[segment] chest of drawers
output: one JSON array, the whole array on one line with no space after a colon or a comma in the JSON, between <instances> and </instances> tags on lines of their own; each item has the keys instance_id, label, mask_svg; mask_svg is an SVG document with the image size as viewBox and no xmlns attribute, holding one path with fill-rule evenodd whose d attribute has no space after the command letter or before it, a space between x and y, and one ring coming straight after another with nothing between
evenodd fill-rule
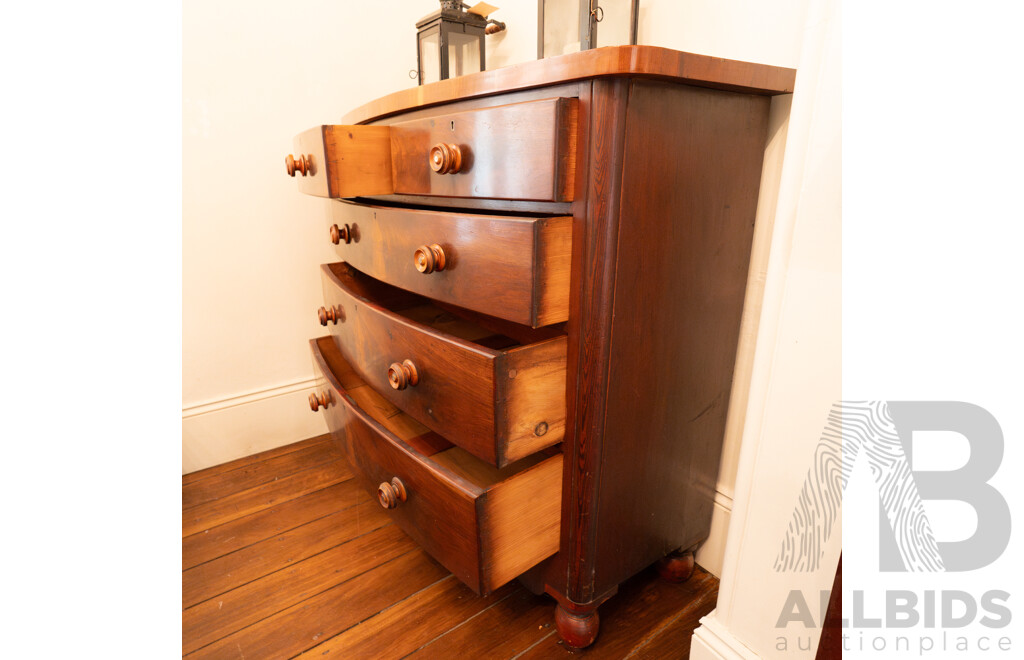
<instances>
[{"instance_id":1,"label":"chest of drawers","mask_svg":"<svg viewBox=\"0 0 1024 660\"><path fill-rule=\"evenodd\" d=\"M557 630L571 646L587 646L598 634L597 608L627 578L656 561L682 579L692 567L692 550L708 535L744 296L771 94L792 92L795 71L638 46L599 49L458 78L393 94L349 113L340 125L320 126L299 134L285 163L301 192L330 198L332 222L324 238L337 246L338 262L321 266L324 302L317 314L330 333L309 342L321 385L309 396L360 477L404 530L467 585L484 594L517 577L530 589L554 596Z\"/></svg>"}]
</instances>

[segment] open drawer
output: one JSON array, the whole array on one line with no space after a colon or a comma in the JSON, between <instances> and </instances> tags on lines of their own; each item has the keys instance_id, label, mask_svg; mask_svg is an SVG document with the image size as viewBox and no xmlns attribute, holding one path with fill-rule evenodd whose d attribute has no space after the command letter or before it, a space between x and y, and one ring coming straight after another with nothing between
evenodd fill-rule
<instances>
[{"instance_id":1,"label":"open drawer","mask_svg":"<svg viewBox=\"0 0 1024 660\"><path fill-rule=\"evenodd\" d=\"M331 204L333 220L330 236L340 258L363 273L406 290L486 314L533 327L563 322L568 320L572 217L506 216L446 211L402 209L335 201Z\"/></svg>"},{"instance_id":2,"label":"open drawer","mask_svg":"<svg viewBox=\"0 0 1024 660\"><path fill-rule=\"evenodd\" d=\"M381 125L323 125L308 130L294 137L294 153L286 157L287 174L297 179L300 191L311 195L339 198L392 194L562 202L573 201L576 153L578 100L574 98L551 98L439 115Z\"/></svg>"},{"instance_id":3,"label":"open drawer","mask_svg":"<svg viewBox=\"0 0 1024 660\"><path fill-rule=\"evenodd\" d=\"M564 435L567 339L560 326L533 329L439 303L380 282L341 262L321 266L325 305L320 311L320 320L337 339L343 356L366 382L402 411L484 461L502 467L561 441Z\"/></svg>"},{"instance_id":4,"label":"open drawer","mask_svg":"<svg viewBox=\"0 0 1024 660\"><path fill-rule=\"evenodd\" d=\"M332 337L324 337L310 341L315 366L321 379L318 390L310 396L311 408L324 412L333 437L344 450L353 470L402 529L437 560L476 592L486 595L558 551L563 456L556 452L541 452L502 469L485 464L413 420L374 392L345 360Z\"/></svg>"}]
</instances>

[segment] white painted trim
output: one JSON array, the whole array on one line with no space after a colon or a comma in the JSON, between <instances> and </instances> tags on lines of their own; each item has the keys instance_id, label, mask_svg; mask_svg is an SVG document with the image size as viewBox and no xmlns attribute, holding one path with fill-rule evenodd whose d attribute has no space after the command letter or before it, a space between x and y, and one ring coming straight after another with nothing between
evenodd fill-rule
<instances>
[{"instance_id":1,"label":"white painted trim","mask_svg":"<svg viewBox=\"0 0 1024 660\"><path fill-rule=\"evenodd\" d=\"M274 387L189 406L182 409L182 474L188 473L326 433L327 429L323 414L313 414L308 405L308 393L314 389L317 381L313 378L300 380Z\"/></svg>"},{"instance_id":2,"label":"white painted trim","mask_svg":"<svg viewBox=\"0 0 1024 660\"><path fill-rule=\"evenodd\" d=\"M253 391L249 393L229 397L217 400L211 400L206 402L183 407L182 412L182 419L211 412L215 412L227 408L254 402L263 399L290 393L303 389L313 389L316 385L316 378L307 378L282 385Z\"/></svg>"},{"instance_id":3,"label":"white painted trim","mask_svg":"<svg viewBox=\"0 0 1024 660\"><path fill-rule=\"evenodd\" d=\"M715 610L699 620L701 625L693 632L690 655L691 660L756 660L761 657L735 637L718 621Z\"/></svg>"}]
</instances>

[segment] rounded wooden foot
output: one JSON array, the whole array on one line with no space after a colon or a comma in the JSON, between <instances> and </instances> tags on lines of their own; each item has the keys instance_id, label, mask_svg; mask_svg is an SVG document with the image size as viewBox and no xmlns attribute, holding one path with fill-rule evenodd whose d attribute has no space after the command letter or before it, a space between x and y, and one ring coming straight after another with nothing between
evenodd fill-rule
<instances>
[{"instance_id":1,"label":"rounded wooden foot","mask_svg":"<svg viewBox=\"0 0 1024 660\"><path fill-rule=\"evenodd\" d=\"M598 634L599 628L599 618L596 608L588 610L568 610L557 604L555 612L555 620L558 633L567 646L577 649L585 648L594 642Z\"/></svg>"},{"instance_id":2,"label":"rounded wooden foot","mask_svg":"<svg viewBox=\"0 0 1024 660\"><path fill-rule=\"evenodd\" d=\"M687 551L675 552L662 559L657 562L657 569L660 576L663 580L674 583L681 583L686 581L692 576L695 564L693 552L688 550Z\"/></svg>"}]
</instances>

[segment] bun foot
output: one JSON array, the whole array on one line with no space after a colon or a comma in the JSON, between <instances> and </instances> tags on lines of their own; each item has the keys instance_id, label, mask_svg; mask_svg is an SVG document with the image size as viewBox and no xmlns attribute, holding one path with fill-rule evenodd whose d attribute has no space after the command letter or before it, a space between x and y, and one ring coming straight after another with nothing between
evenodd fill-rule
<instances>
[{"instance_id":1,"label":"bun foot","mask_svg":"<svg viewBox=\"0 0 1024 660\"><path fill-rule=\"evenodd\" d=\"M567 646L576 649L581 649L593 644L599 632L599 617L596 608L567 610L558 604L555 611L555 620L558 633Z\"/></svg>"},{"instance_id":2,"label":"bun foot","mask_svg":"<svg viewBox=\"0 0 1024 660\"><path fill-rule=\"evenodd\" d=\"M681 583L686 581L692 576L695 564L693 551L687 550L685 551L676 551L658 561L656 565L660 577L667 582L676 583Z\"/></svg>"}]
</instances>

